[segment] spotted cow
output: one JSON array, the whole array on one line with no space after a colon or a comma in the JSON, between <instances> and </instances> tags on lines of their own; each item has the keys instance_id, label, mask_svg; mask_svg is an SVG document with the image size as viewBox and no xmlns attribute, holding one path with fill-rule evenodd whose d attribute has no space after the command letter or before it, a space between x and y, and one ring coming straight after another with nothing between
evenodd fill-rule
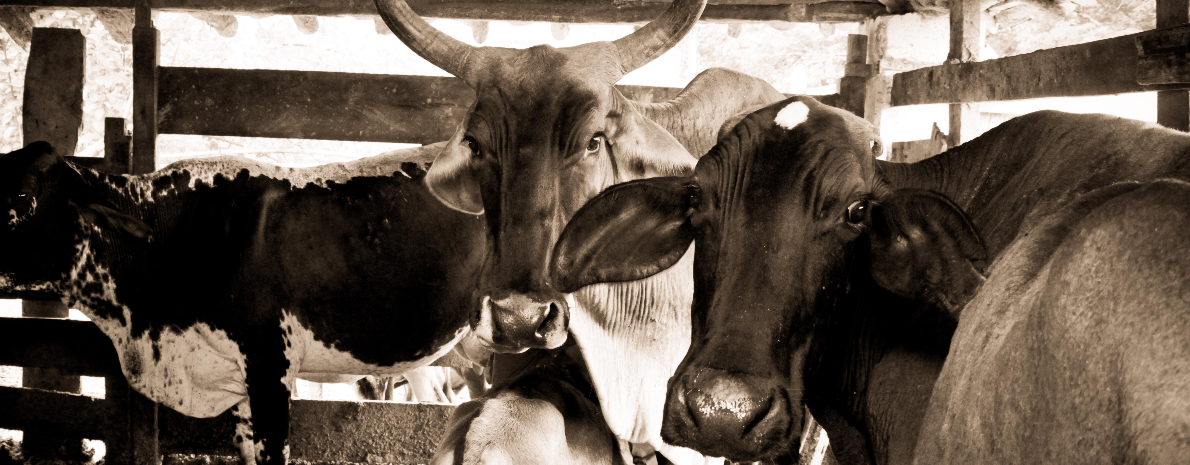
<instances>
[{"instance_id":1,"label":"spotted cow","mask_svg":"<svg viewBox=\"0 0 1190 465\"><path fill-rule=\"evenodd\" d=\"M692 344L669 386L662 433L666 441L742 461L769 458L797 448L804 403L827 431L839 463L1180 463L1190 456L1190 244L1190 135L1113 116L1038 112L1010 120L969 143L913 165L879 162L880 142L875 129L861 118L795 97L750 114L687 175L629 182L606 190L579 211L561 235L550 266L552 279L563 293L591 283L640 279L673 265L692 243L696 244Z\"/></svg>"},{"instance_id":2,"label":"spotted cow","mask_svg":"<svg viewBox=\"0 0 1190 465\"><path fill-rule=\"evenodd\" d=\"M297 373L397 374L432 362L450 349L467 331L476 307L475 278L486 250L486 226L481 217L447 209L425 188L422 171L411 164L393 175L295 187L289 181L251 175L246 170L233 177L218 174L200 180L184 169L139 176L109 176L69 163L44 142L36 142L0 157L0 199L10 219L0 231L0 282L6 291L52 291L88 316L112 340L129 385L155 401L189 416L210 417L231 409L238 421L235 438L246 463L285 463L288 453L289 399Z\"/></svg>"}]
</instances>

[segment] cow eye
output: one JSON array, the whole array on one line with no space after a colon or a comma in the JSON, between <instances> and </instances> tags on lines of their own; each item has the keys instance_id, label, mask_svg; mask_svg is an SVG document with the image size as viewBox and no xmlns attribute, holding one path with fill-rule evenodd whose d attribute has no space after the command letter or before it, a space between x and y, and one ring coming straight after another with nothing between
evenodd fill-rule
<instances>
[{"instance_id":1,"label":"cow eye","mask_svg":"<svg viewBox=\"0 0 1190 465\"><path fill-rule=\"evenodd\" d=\"M868 213L868 200L860 200L849 205L847 209L845 218L848 223L855 224L861 224L867 219Z\"/></svg>"},{"instance_id":2,"label":"cow eye","mask_svg":"<svg viewBox=\"0 0 1190 465\"><path fill-rule=\"evenodd\" d=\"M586 152L590 153L598 151L602 147L604 139L604 135L596 135L589 140L586 148Z\"/></svg>"},{"instance_id":3,"label":"cow eye","mask_svg":"<svg viewBox=\"0 0 1190 465\"><path fill-rule=\"evenodd\" d=\"M18 193L13 197L16 202L20 202L22 203L28 201L30 197L29 197L28 193L23 192L19 192L21 193Z\"/></svg>"},{"instance_id":4,"label":"cow eye","mask_svg":"<svg viewBox=\"0 0 1190 465\"><path fill-rule=\"evenodd\" d=\"M691 208L696 210L700 207L701 201L701 192L699 187L695 185L688 185L687 188L689 197L688 202Z\"/></svg>"},{"instance_id":5,"label":"cow eye","mask_svg":"<svg viewBox=\"0 0 1190 465\"><path fill-rule=\"evenodd\" d=\"M480 153L479 144L474 138L468 136L463 139L463 144L470 150L472 157L478 157Z\"/></svg>"},{"instance_id":6,"label":"cow eye","mask_svg":"<svg viewBox=\"0 0 1190 465\"><path fill-rule=\"evenodd\" d=\"M875 157L879 157L882 153L882 146L880 141L875 140L871 142L871 152Z\"/></svg>"}]
</instances>

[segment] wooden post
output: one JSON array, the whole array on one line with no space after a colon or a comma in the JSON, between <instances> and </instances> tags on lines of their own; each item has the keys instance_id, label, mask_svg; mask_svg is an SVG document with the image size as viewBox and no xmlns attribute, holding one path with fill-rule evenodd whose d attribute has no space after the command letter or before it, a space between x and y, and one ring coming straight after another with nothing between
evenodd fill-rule
<instances>
[{"instance_id":1,"label":"wooden post","mask_svg":"<svg viewBox=\"0 0 1190 465\"><path fill-rule=\"evenodd\" d=\"M868 36L859 34L849 34L847 54L844 76L840 81L839 92L842 108L847 110L863 118L866 96L866 83L871 74L871 67L867 64L868 46Z\"/></svg>"},{"instance_id":2,"label":"wooden post","mask_svg":"<svg viewBox=\"0 0 1190 465\"><path fill-rule=\"evenodd\" d=\"M156 162L155 147L157 133L157 118L159 31L153 27L148 0L136 0L135 13L135 24L133 30L133 119L132 174L141 174L154 171Z\"/></svg>"},{"instance_id":3,"label":"wooden post","mask_svg":"<svg viewBox=\"0 0 1190 465\"><path fill-rule=\"evenodd\" d=\"M1190 131L1190 93L1185 90L1167 90L1158 92L1157 113L1157 122L1164 126L1183 131ZM1190 0L1157 0L1156 7L1156 28L1160 29L1178 26L1190 22Z\"/></svg>"},{"instance_id":4,"label":"wooden post","mask_svg":"<svg viewBox=\"0 0 1190 465\"><path fill-rule=\"evenodd\" d=\"M105 378L105 398L109 406L108 425L103 439L107 448L106 463L114 465L160 465L161 459L159 448L159 426L157 404L130 388L122 375L115 375Z\"/></svg>"},{"instance_id":5,"label":"wooden post","mask_svg":"<svg viewBox=\"0 0 1190 465\"><path fill-rule=\"evenodd\" d=\"M979 61L979 55L983 45L983 34L981 20L982 9L980 0L952 0L950 4L950 50L947 63ZM956 103L949 106L949 146L954 147L979 135L980 129L980 117L977 103Z\"/></svg>"},{"instance_id":6,"label":"wooden post","mask_svg":"<svg viewBox=\"0 0 1190 465\"><path fill-rule=\"evenodd\" d=\"M80 31L74 29L34 28L26 73L22 116L24 140L26 144L40 140L48 141L53 145L57 153L63 156L69 156L74 154L82 125L83 111L83 82L85 71L85 39Z\"/></svg>"},{"instance_id":7,"label":"wooden post","mask_svg":"<svg viewBox=\"0 0 1190 465\"><path fill-rule=\"evenodd\" d=\"M40 140L51 143L59 155L66 156L74 154L82 124L86 42L80 31L74 29L34 28L31 37L30 54L26 71L23 101L23 137L26 144ZM39 459L83 459L83 446L81 438L64 438L47 431L26 431L23 444L25 453ZM76 376L63 376L53 369L25 367L23 371L23 387L74 393L80 393L80 379ZM65 318L69 316L68 308L58 299L37 301L27 300L22 302L22 315L26 317Z\"/></svg>"},{"instance_id":8,"label":"wooden post","mask_svg":"<svg viewBox=\"0 0 1190 465\"><path fill-rule=\"evenodd\" d=\"M107 117L105 121L105 127L104 138L105 142L104 159L107 166L105 171L111 174L123 174L131 172L131 137L126 129L125 119L121 118Z\"/></svg>"}]
</instances>

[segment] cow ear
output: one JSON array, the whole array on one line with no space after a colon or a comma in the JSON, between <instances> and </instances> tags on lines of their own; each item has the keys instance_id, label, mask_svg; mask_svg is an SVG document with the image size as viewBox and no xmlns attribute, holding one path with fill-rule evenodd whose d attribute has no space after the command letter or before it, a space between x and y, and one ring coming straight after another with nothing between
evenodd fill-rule
<instances>
[{"instance_id":1,"label":"cow ear","mask_svg":"<svg viewBox=\"0 0 1190 465\"><path fill-rule=\"evenodd\" d=\"M466 121L464 121L433 162L425 177L425 181L429 189L437 199L452 209L471 214L482 214L484 210L480 193L480 189L471 165L472 152L464 142Z\"/></svg>"},{"instance_id":2,"label":"cow ear","mask_svg":"<svg viewBox=\"0 0 1190 465\"><path fill-rule=\"evenodd\" d=\"M147 224L132 216L102 203L90 203L79 207L80 213L87 222L104 229L121 231L138 238L149 238L153 231Z\"/></svg>"},{"instance_id":3,"label":"cow ear","mask_svg":"<svg viewBox=\"0 0 1190 465\"><path fill-rule=\"evenodd\" d=\"M621 94L616 91L612 91L614 109L610 114L605 132L614 157L618 165L624 167L625 179L638 179L655 177L685 175L693 168L697 160L677 139L664 128L644 115Z\"/></svg>"},{"instance_id":4,"label":"cow ear","mask_svg":"<svg viewBox=\"0 0 1190 465\"><path fill-rule=\"evenodd\" d=\"M916 189L899 189L872 205L868 220L871 260L870 272L876 283L886 289L903 297L927 301L946 309L956 315L985 280L980 268L987 255L986 249L976 230L966 215L947 197L931 191Z\"/></svg>"},{"instance_id":5,"label":"cow ear","mask_svg":"<svg viewBox=\"0 0 1190 465\"><path fill-rule=\"evenodd\" d=\"M694 237L694 229L689 220L691 209L690 178L662 177L629 182L611 187L584 205L568 223L555 246L550 264L551 280L557 290L569 294L589 284L629 281L646 278L670 267L682 257Z\"/></svg>"}]
</instances>

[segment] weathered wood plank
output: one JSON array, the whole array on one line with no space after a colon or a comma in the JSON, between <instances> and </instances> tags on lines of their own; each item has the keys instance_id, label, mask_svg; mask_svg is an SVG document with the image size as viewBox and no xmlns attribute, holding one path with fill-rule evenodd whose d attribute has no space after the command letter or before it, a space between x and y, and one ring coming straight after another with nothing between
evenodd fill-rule
<instances>
[{"instance_id":1,"label":"weathered wood plank","mask_svg":"<svg viewBox=\"0 0 1190 465\"><path fill-rule=\"evenodd\" d=\"M159 129L157 116L159 55L160 48L159 31L153 26L147 0L137 0L133 33L133 135L131 173L140 174L151 172L156 169L156 140Z\"/></svg>"},{"instance_id":2,"label":"weathered wood plank","mask_svg":"<svg viewBox=\"0 0 1190 465\"><path fill-rule=\"evenodd\" d=\"M1148 41L1149 48L1142 46L1147 36L1138 37L1137 41L1141 54L1138 64L1137 77L1139 83L1190 82L1184 71L1179 74L1175 71L1190 69L1190 60L1187 53L1187 44L1186 23L1190 21L1190 3L1186 0L1156 0L1156 27L1160 29L1182 26L1181 31L1175 32L1174 37L1164 36L1165 44L1158 44ZM1190 130L1190 93L1184 90L1169 90L1158 92L1157 113L1157 122L1164 126L1183 131ZM1150 79L1148 75L1155 68L1161 71L1156 79ZM1170 38L1181 45L1169 47ZM1153 67L1146 66L1158 61L1162 66Z\"/></svg>"},{"instance_id":3,"label":"weathered wood plank","mask_svg":"<svg viewBox=\"0 0 1190 465\"><path fill-rule=\"evenodd\" d=\"M103 400L81 395L60 393L35 389L0 386L0 428L19 430L52 430L64 435L98 439L102 439L107 416L109 412Z\"/></svg>"},{"instance_id":4,"label":"weathered wood plank","mask_svg":"<svg viewBox=\"0 0 1190 465\"><path fill-rule=\"evenodd\" d=\"M446 426L448 418L454 407L449 405L295 400L291 404L291 420L290 431L291 458L312 461L332 461L402 463L428 463ZM188 418L168 409L160 409L161 449L163 453L238 455L231 442L235 422L229 412L212 419Z\"/></svg>"},{"instance_id":5,"label":"weathered wood plank","mask_svg":"<svg viewBox=\"0 0 1190 465\"><path fill-rule=\"evenodd\" d=\"M102 166L95 169L112 174L122 174L131 172L131 137L126 128L125 120L121 118L107 117L105 121L105 129L104 134L105 146Z\"/></svg>"},{"instance_id":6,"label":"weathered wood plank","mask_svg":"<svg viewBox=\"0 0 1190 465\"><path fill-rule=\"evenodd\" d=\"M28 50L32 36L33 24L30 14L34 9L29 7L9 6L5 7L0 7L0 25L17 44L21 49Z\"/></svg>"},{"instance_id":7,"label":"weathered wood plank","mask_svg":"<svg viewBox=\"0 0 1190 465\"><path fill-rule=\"evenodd\" d=\"M983 46L983 34L981 18L983 11L980 0L951 0L949 8L950 30L950 47L948 55L948 62L977 62L980 58L980 52ZM980 135L980 111L977 103L952 103L949 107L949 146L957 146Z\"/></svg>"},{"instance_id":8,"label":"weathered wood plank","mask_svg":"<svg viewBox=\"0 0 1190 465\"><path fill-rule=\"evenodd\" d=\"M62 156L73 155L82 125L83 111L83 90L86 49L85 39L78 29L34 28L25 78L22 116L25 143L41 140L49 141Z\"/></svg>"},{"instance_id":9,"label":"weathered wood plank","mask_svg":"<svg viewBox=\"0 0 1190 465\"><path fill-rule=\"evenodd\" d=\"M669 5L664 1L579 0L526 0L518 1L496 0L411 0L410 5L419 13L427 17L481 20L540 21L567 23L637 23L651 21ZM883 5L872 1L819 3L820 0L711 0L701 19L715 21L857 22L874 15L888 14ZM368 16L376 14L372 0L154 0L154 9L169 11L196 11L247 14L273 14L329 16ZM10 0L18 5L71 8L117 7L130 8L133 0Z\"/></svg>"},{"instance_id":10,"label":"weathered wood plank","mask_svg":"<svg viewBox=\"0 0 1190 465\"><path fill-rule=\"evenodd\" d=\"M866 82L870 75L871 67L866 64L868 52L868 36L859 34L849 34L848 39L848 44L845 69L845 75L840 79L839 88L840 104L842 108L862 117L864 116L864 105L866 98Z\"/></svg>"},{"instance_id":11,"label":"weathered wood plank","mask_svg":"<svg viewBox=\"0 0 1190 465\"><path fill-rule=\"evenodd\" d=\"M120 375L120 369L115 351L109 338L104 335L92 322L38 318L0 318L0 365L47 368L53 368L64 374L87 376L97 376Z\"/></svg>"},{"instance_id":12,"label":"weathered wood plank","mask_svg":"<svg viewBox=\"0 0 1190 465\"><path fill-rule=\"evenodd\" d=\"M415 143L427 144L449 139L474 99L474 92L460 80L452 78L417 76L397 76L319 72L162 67L160 73L158 122L161 133Z\"/></svg>"},{"instance_id":13,"label":"weathered wood plank","mask_svg":"<svg viewBox=\"0 0 1190 465\"><path fill-rule=\"evenodd\" d=\"M449 139L474 99L474 91L459 79L443 77L293 71L163 67L159 69L158 126L159 133L206 135L316 139L427 144ZM638 86L618 86L627 96L635 100L664 101L676 96L682 89Z\"/></svg>"},{"instance_id":14,"label":"weathered wood plank","mask_svg":"<svg viewBox=\"0 0 1190 465\"><path fill-rule=\"evenodd\" d=\"M1137 56L1135 40L1139 33L1119 37L979 62L940 65L896 74L893 80L892 106L924 104L993 101L1051 97L1100 95L1159 90L1182 87L1186 85L1144 86L1136 82Z\"/></svg>"}]
</instances>

